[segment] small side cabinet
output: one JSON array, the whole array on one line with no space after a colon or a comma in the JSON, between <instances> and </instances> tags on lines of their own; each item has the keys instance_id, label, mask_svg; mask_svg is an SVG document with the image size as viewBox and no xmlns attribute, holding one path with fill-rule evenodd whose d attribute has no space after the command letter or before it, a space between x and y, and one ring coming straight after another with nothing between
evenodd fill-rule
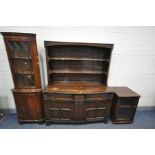
<instances>
[{"instance_id":1,"label":"small side cabinet","mask_svg":"<svg viewBox=\"0 0 155 155\"><path fill-rule=\"evenodd\" d=\"M118 124L132 123L134 118L138 103L140 96L128 88L126 87L123 87L115 89L115 93L113 98L110 116L112 122Z\"/></svg>"},{"instance_id":2,"label":"small side cabinet","mask_svg":"<svg viewBox=\"0 0 155 155\"><path fill-rule=\"evenodd\" d=\"M43 114L42 99L42 95L41 91L39 92L21 92L14 89L13 92L14 97L16 105L16 107L18 114L18 120L20 124L24 123L25 122L35 122L42 123L43 121Z\"/></svg>"}]
</instances>

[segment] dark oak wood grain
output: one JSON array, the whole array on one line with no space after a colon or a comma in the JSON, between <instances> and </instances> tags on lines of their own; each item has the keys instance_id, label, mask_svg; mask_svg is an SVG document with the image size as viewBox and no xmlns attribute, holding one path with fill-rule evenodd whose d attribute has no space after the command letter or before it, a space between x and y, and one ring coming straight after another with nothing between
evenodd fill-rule
<instances>
[{"instance_id":1,"label":"dark oak wood grain","mask_svg":"<svg viewBox=\"0 0 155 155\"><path fill-rule=\"evenodd\" d=\"M65 42L55 42L45 41L46 56L48 79L48 84L47 88L43 92L43 97L45 113L45 119L46 123L53 122L73 122L77 123L82 122L93 122L102 121L107 122L112 101L112 93L106 93L107 86L107 82L111 53L113 46L112 44L81 43Z\"/></svg>"},{"instance_id":2,"label":"dark oak wood grain","mask_svg":"<svg viewBox=\"0 0 155 155\"><path fill-rule=\"evenodd\" d=\"M67 42L45 41L46 60L47 70L48 84L44 90L41 89L41 82L40 77L39 62L36 43L36 35L34 34L2 32L7 50L7 53L15 87L12 91L13 93L17 109L19 123L28 122L41 122L45 121L47 125L51 123L80 123L99 122L101 121L107 123L110 116L113 123L130 123L133 121L140 96L129 88L125 87L111 87L107 86L107 83L112 52L113 44L88 43L72 42Z\"/></svg>"}]
</instances>

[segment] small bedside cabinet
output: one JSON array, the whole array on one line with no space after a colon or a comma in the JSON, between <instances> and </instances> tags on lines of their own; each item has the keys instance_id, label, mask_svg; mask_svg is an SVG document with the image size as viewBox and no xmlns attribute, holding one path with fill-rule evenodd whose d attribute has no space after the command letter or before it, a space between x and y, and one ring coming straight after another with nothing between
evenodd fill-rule
<instances>
[{"instance_id":1,"label":"small bedside cabinet","mask_svg":"<svg viewBox=\"0 0 155 155\"><path fill-rule=\"evenodd\" d=\"M140 96L136 93L134 92L130 89L126 87L115 87L114 90L115 93L113 98L111 110L110 117L113 123L119 124L132 123L134 118L134 117L137 107Z\"/></svg>"}]
</instances>

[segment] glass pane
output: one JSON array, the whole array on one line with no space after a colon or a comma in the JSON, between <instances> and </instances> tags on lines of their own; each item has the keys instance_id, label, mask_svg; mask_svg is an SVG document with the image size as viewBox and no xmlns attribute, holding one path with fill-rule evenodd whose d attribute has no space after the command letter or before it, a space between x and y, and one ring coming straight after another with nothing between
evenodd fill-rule
<instances>
[{"instance_id":1,"label":"glass pane","mask_svg":"<svg viewBox=\"0 0 155 155\"><path fill-rule=\"evenodd\" d=\"M34 85L34 75L28 75L30 74L26 75L18 74L14 74L15 82L17 87L33 87Z\"/></svg>"},{"instance_id":2,"label":"glass pane","mask_svg":"<svg viewBox=\"0 0 155 155\"><path fill-rule=\"evenodd\" d=\"M33 72L33 68L31 59L13 59L12 62L12 66L14 73L18 73L29 74L27 73L32 74Z\"/></svg>"},{"instance_id":3,"label":"glass pane","mask_svg":"<svg viewBox=\"0 0 155 155\"><path fill-rule=\"evenodd\" d=\"M131 120L133 117L135 113L136 109L132 108L120 108L118 113L118 117L116 118L121 119L126 119Z\"/></svg>"},{"instance_id":4,"label":"glass pane","mask_svg":"<svg viewBox=\"0 0 155 155\"><path fill-rule=\"evenodd\" d=\"M138 102L138 98L132 97L128 98L121 98L120 101L120 106L127 106L131 107L136 106Z\"/></svg>"},{"instance_id":5,"label":"glass pane","mask_svg":"<svg viewBox=\"0 0 155 155\"><path fill-rule=\"evenodd\" d=\"M11 63L10 63L12 67L14 79L16 86L19 87L25 88L29 87L33 87L35 83L35 81L33 71L33 67L32 58L31 54L30 41L9 41L7 42L11 59Z\"/></svg>"},{"instance_id":6,"label":"glass pane","mask_svg":"<svg viewBox=\"0 0 155 155\"><path fill-rule=\"evenodd\" d=\"M11 54L10 54L12 58L23 58L21 57L27 58L31 58L31 57L30 42L28 41L8 41L7 43Z\"/></svg>"}]
</instances>

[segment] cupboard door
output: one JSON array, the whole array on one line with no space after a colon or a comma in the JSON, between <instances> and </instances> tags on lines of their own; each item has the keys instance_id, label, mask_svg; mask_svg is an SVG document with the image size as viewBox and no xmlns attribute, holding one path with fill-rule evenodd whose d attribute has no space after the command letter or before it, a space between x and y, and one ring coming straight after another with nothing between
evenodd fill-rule
<instances>
[{"instance_id":1,"label":"cupboard door","mask_svg":"<svg viewBox=\"0 0 155 155\"><path fill-rule=\"evenodd\" d=\"M117 115L117 120L127 120L125 121L129 120L127 121L132 121L134 117L136 110L136 108L120 108Z\"/></svg>"},{"instance_id":2,"label":"cupboard door","mask_svg":"<svg viewBox=\"0 0 155 155\"><path fill-rule=\"evenodd\" d=\"M18 114L18 117L20 121L35 121L39 120L38 121L43 119L42 105L41 100L42 102L42 98L40 93L29 94L15 93L14 92L14 96L17 110Z\"/></svg>"},{"instance_id":3,"label":"cupboard door","mask_svg":"<svg viewBox=\"0 0 155 155\"><path fill-rule=\"evenodd\" d=\"M8 49L9 52L8 52L10 60L10 64L11 66L14 79L15 85L18 88L31 88L35 87L35 79L33 70L33 66L31 50L31 42L29 41L15 41L10 40L6 41Z\"/></svg>"},{"instance_id":4,"label":"cupboard door","mask_svg":"<svg viewBox=\"0 0 155 155\"><path fill-rule=\"evenodd\" d=\"M15 85L20 88L29 88L35 86L35 84L34 75L28 74L27 75L25 74L26 75L20 74L15 73L14 76L15 81Z\"/></svg>"},{"instance_id":5,"label":"cupboard door","mask_svg":"<svg viewBox=\"0 0 155 155\"><path fill-rule=\"evenodd\" d=\"M51 118L55 119L59 119L60 118L59 107L60 107L59 103L54 102L51 100L44 100L44 109L45 113L44 111L45 115L45 119L50 120Z\"/></svg>"},{"instance_id":6,"label":"cupboard door","mask_svg":"<svg viewBox=\"0 0 155 155\"><path fill-rule=\"evenodd\" d=\"M55 100L44 100L45 116L47 120L56 121L69 121L73 120L73 114L74 106L73 102L69 101Z\"/></svg>"},{"instance_id":7,"label":"cupboard door","mask_svg":"<svg viewBox=\"0 0 155 155\"><path fill-rule=\"evenodd\" d=\"M68 102L63 102L59 103L61 104L60 112L61 110L61 120L64 121L70 121L74 119L73 116L74 111L73 113L74 107L74 103L70 101L66 101Z\"/></svg>"},{"instance_id":8,"label":"cupboard door","mask_svg":"<svg viewBox=\"0 0 155 155\"><path fill-rule=\"evenodd\" d=\"M104 120L108 118L109 114L109 105L111 105L110 101L97 101L95 102L85 102L85 120L88 121L95 121Z\"/></svg>"},{"instance_id":9,"label":"cupboard door","mask_svg":"<svg viewBox=\"0 0 155 155\"><path fill-rule=\"evenodd\" d=\"M32 59L12 59L11 62L12 68L15 74L16 73L23 74L28 74L26 73L32 74L33 72L33 68Z\"/></svg>"}]
</instances>

